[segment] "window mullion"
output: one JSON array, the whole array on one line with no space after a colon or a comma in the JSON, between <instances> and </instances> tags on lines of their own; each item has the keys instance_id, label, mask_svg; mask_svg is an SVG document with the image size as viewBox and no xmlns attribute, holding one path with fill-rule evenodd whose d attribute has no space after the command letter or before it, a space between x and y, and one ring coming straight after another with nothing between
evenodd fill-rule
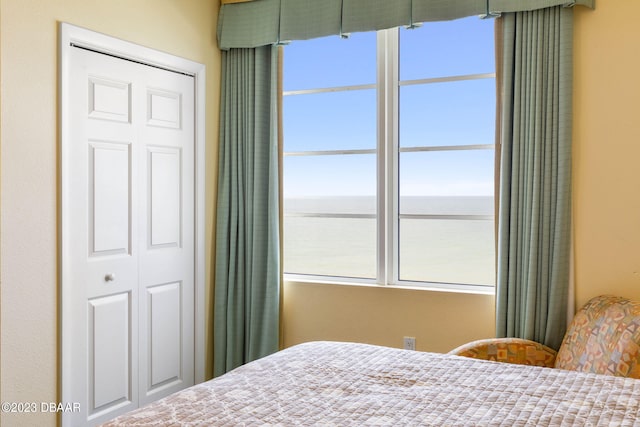
<instances>
[{"instance_id":1,"label":"window mullion","mask_svg":"<svg viewBox=\"0 0 640 427\"><path fill-rule=\"evenodd\" d=\"M398 227L397 214L398 210L397 193L397 152L398 140L397 136L398 108L398 29L390 29L378 32L378 58L377 62L378 70L377 76L378 92L378 170L378 201L377 205L378 227L377 252L378 258L378 282L386 285L397 283L397 257L398 249L397 235Z\"/></svg>"},{"instance_id":2,"label":"window mullion","mask_svg":"<svg viewBox=\"0 0 640 427\"><path fill-rule=\"evenodd\" d=\"M377 116L376 120L377 124L377 195L376 202L377 224L376 253L377 283L382 284L387 284L387 255L386 240L387 236L386 189L386 123L387 87L386 83L387 31L377 31L377 58L376 62L377 68Z\"/></svg>"},{"instance_id":3,"label":"window mullion","mask_svg":"<svg viewBox=\"0 0 640 427\"><path fill-rule=\"evenodd\" d=\"M387 147L388 157L388 187L387 191L389 202L387 208L389 217L388 250L390 254L388 268L388 284L397 284L399 280L399 178L399 29L395 28L389 32L392 36L389 44L390 52L388 67L389 71L390 101L389 99L390 112Z\"/></svg>"}]
</instances>

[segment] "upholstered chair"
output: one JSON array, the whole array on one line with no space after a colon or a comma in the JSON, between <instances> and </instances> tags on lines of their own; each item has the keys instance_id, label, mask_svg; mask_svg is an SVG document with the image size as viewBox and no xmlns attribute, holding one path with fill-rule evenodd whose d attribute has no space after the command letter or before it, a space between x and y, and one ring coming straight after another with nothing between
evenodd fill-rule
<instances>
[{"instance_id":1,"label":"upholstered chair","mask_svg":"<svg viewBox=\"0 0 640 427\"><path fill-rule=\"evenodd\" d=\"M635 378L640 378L640 301L633 301L620 297L605 295L593 298L582 308L576 314L568 330L558 351L533 341L515 338L499 338L474 341L452 350L449 354L502 362L531 365Z\"/></svg>"}]
</instances>

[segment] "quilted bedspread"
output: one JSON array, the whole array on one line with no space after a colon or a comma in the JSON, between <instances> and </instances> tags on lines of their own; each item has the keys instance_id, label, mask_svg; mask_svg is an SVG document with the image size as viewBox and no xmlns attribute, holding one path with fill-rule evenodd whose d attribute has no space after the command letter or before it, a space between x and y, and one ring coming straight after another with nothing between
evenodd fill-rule
<instances>
[{"instance_id":1,"label":"quilted bedspread","mask_svg":"<svg viewBox=\"0 0 640 427\"><path fill-rule=\"evenodd\" d=\"M104 426L301 426L516 426L640 426L640 380L520 365L484 361L448 355L410 351L355 343L314 342L295 346L243 366L216 379L189 388L111 421Z\"/></svg>"}]
</instances>

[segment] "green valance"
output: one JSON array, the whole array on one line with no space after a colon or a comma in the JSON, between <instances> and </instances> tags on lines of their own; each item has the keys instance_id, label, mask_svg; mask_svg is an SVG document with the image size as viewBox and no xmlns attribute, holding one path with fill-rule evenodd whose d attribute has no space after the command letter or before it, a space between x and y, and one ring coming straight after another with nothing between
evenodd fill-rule
<instances>
[{"instance_id":1,"label":"green valance","mask_svg":"<svg viewBox=\"0 0 640 427\"><path fill-rule=\"evenodd\" d=\"M247 2L224 4L220 8L218 27L218 40L220 49L239 48L250 48L294 40L304 40L324 36L385 29L400 26L408 26L422 22L449 20L476 15L496 14L508 12L527 11L562 5L566 6L581 5L593 8L595 0L396 0L256 0Z\"/></svg>"}]
</instances>

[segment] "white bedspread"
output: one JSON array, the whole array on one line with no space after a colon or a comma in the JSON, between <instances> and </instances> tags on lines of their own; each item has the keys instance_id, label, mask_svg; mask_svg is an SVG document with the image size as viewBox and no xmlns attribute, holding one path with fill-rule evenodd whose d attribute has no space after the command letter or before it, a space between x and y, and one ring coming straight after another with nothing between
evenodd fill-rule
<instances>
[{"instance_id":1,"label":"white bedspread","mask_svg":"<svg viewBox=\"0 0 640 427\"><path fill-rule=\"evenodd\" d=\"M187 389L113 420L104 426L259 426L270 425L293 426L380 426L625 426L640 425L640 380L565 371L561 370L482 361L447 355L409 351L354 343L315 342L295 346L246 365L216 379Z\"/></svg>"}]
</instances>

